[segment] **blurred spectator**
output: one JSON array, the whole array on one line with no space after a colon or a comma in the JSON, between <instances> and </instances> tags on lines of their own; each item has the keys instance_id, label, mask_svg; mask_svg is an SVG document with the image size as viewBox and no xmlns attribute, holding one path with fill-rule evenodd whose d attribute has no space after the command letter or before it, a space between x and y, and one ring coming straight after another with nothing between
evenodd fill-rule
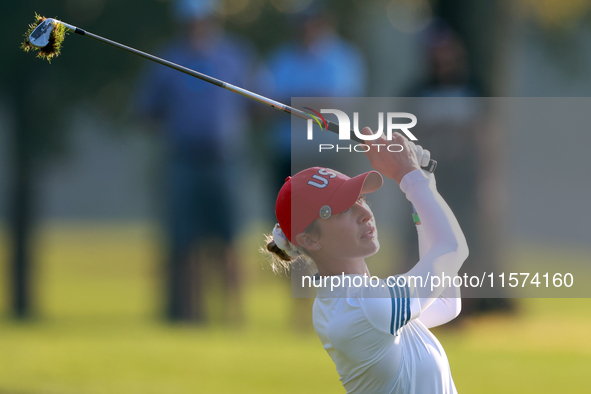
<instances>
[{"instance_id":1,"label":"blurred spectator","mask_svg":"<svg viewBox=\"0 0 591 394\"><path fill-rule=\"evenodd\" d=\"M281 102L290 103L292 97L356 97L365 94L366 74L365 60L361 52L351 43L345 40L337 34L334 21L323 2L317 0L299 13L290 17L294 40L280 46L269 55L270 86L270 96ZM276 191L280 189L286 177L291 174L291 163L298 157L292 157L291 144L291 118L284 116L278 117L272 129L271 139L273 167L275 169ZM310 164L301 166L304 168Z\"/></svg>"},{"instance_id":2,"label":"blurred spectator","mask_svg":"<svg viewBox=\"0 0 591 394\"><path fill-rule=\"evenodd\" d=\"M483 96L482 88L471 78L467 49L463 41L444 21L436 19L426 30L423 37L425 50L428 63L428 70L425 80L411 90L409 96L426 97L479 97Z\"/></svg>"},{"instance_id":3,"label":"blurred spectator","mask_svg":"<svg viewBox=\"0 0 591 394\"><path fill-rule=\"evenodd\" d=\"M167 162L164 169L167 230L169 240L167 304L167 316L173 320L205 321L203 285L212 282L208 275L217 271L221 276L224 289L226 319L237 320L241 315L239 287L239 261L233 245L237 227L237 212L236 169L243 164L246 156L245 146L249 120L247 112L249 101L244 97L160 65L154 65L142 81L137 104L141 113L157 121L162 128L162 141L165 146ZM179 37L167 45L161 57L235 85L248 88L254 65L255 56L253 46L245 39L233 36L225 32L217 12L220 2L208 0L178 0L174 5L174 14L181 28Z\"/></svg>"},{"instance_id":4,"label":"blurred spectator","mask_svg":"<svg viewBox=\"0 0 591 394\"><path fill-rule=\"evenodd\" d=\"M462 271L479 275L485 271L489 272L498 265L498 229L487 218L485 204L500 205L495 201L490 201L491 196L484 196L482 192L487 174L483 157L494 160L499 160L487 151L495 149L486 142L485 114L487 110L485 100L475 98L485 96L482 88L471 77L466 46L463 41L444 21L436 20L427 30L425 36L426 55L428 59L428 73L426 79L408 92L406 97L420 97L413 104L415 114L419 120L416 129L420 135L419 143L431 152L431 156L439 163L436 171L437 187L455 214L467 239L471 254ZM479 299L467 298L463 304L464 316L476 311L509 308L509 301L504 299ZM405 234L406 262L413 265L418 259L418 247L415 229ZM470 289L462 290L463 296L470 296ZM448 97L451 99L434 101L434 97Z\"/></svg>"},{"instance_id":5,"label":"blurred spectator","mask_svg":"<svg viewBox=\"0 0 591 394\"><path fill-rule=\"evenodd\" d=\"M283 44L273 51L269 57L270 90L269 95L279 101L289 104L292 97L357 97L364 94L366 85L366 69L364 56L356 46L339 36L335 27L335 23L323 1L316 1L299 13L288 17L293 31L294 40ZM317 164L306 162L306 152L291 148L291 118L278 113L270 134L271 146L271 166L274 170L273 176L276 183L276 193L283 186L286 177L304 168ZM292 314L292 326L306 330L312 327L310 309L310 304L314 296L310 293L308 298L294 298ZM308 272L304 269L292 271L291 283L299 283L299 276Z\"/></svg>"}]
</instances>

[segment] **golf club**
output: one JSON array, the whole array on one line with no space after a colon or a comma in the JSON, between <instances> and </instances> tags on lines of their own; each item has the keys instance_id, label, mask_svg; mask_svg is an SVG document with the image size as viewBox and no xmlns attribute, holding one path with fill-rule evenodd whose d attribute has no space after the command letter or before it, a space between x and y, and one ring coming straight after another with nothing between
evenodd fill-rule
<instances>
[{"instance_id":1,"label":"golf club","mask_svg":"<svg viewBox=\"0 0 591 394\"><path fill-rule=\"evenodd\" d=\"M23 46L23 50L36 49L40 51L38 56L45 57L49 60L59 54L59 47L64 38L66 29L80 35L86 36L158 63L233 92L262 103L279 110L306 120L311 119L319 122L315 116L255 93L209 76L166 60L102 37L56 19L50 18L44 18L37 15L37 26L31 25L32 32L27 36ZM339 124L326 120L326 128L335 133L339 134ZM422 169L433 173L438 163L431 159L428 165ZM352 139L360 143L366 143L352 132Z\"/></svg>"}]
</instances>

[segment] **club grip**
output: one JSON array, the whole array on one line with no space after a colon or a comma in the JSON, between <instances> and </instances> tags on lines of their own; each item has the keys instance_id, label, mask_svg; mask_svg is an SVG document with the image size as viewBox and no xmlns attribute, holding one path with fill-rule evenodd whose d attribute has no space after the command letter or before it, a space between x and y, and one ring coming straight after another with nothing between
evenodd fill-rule
<instances>
[{"instance_id":1,"label":"club grip","mask_svg":"<svg viewBox=\"0 0 591 394\"><path fill-rule=\"evenodd\" d=\"M437 166L437 161L432 159L430 159L429 163L426 165L428 166L420 167L424 170L430 173L434 172ZM339 125L336 123L330 121L326 121L328 130L333 132L337 134L339 133ZM353 130L351 130L351 139L361 143L365 143L365 141L361 139L355 134Z\"/></svg>"},{"instance_id":2,"label":"club grip","mask_svg":"<svg viewBox=\"0 0 591 394\"><path fill-rule=\"evenodd\" d=\"M432 159L430 159L428 164L424 167L420 167L424 170L430 173L433 173L437 167L437 161Z\"/></svg>"}]
</instances>

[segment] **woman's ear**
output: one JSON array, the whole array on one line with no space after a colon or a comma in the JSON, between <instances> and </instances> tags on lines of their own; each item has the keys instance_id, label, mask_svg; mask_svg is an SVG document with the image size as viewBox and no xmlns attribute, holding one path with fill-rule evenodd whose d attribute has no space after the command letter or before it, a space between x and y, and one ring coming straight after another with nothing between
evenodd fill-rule
<instances>
[{"instance_id":1,"label":"woman's ear","mask_svg":"<svg viewBox=\"0 0 591 394\"><path fill-rule=\"evenodd\" d=\"M317 240L313 238L310 234L305 233L301 233L296 236L296 240L298 244L308 250L316 250L318 249L318 245Z\"/></svg>"}]
</instances>

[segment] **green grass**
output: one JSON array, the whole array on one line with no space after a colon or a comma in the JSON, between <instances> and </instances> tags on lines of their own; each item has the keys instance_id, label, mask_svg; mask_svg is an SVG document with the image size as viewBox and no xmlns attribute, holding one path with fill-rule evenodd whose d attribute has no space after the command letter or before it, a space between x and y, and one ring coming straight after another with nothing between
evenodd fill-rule
<instances>
[{"instance_id":1,"label":"green grass","mask_svg":"<svg viewBox=\"0 0 591 394\"><path fill-rule=\"evenodd\" d=\"M161 307L160 264L162 251L157 232L149 226L105 224L99 225L53 224L39 229L35 238L35 260L36 316L28 322L16 322L7 317L7 253L0 255L0 376L0 394L203 393L344 393L333 365L313 331L293 329L288 283L285 279L273 276L252 247L260 242L260 228L251 228L242 240L246 282L244 291L245 323L239 327L225 327L216 319L208 326L170 325L159 319ZM470 320L459 327L435 331L449 357L455 382L460 393L525 393L588 392L588 373L591 369L591 342L588 338L591 326L591 299L527 299L520 301L520 312L512 316L486 316ZM515 250L513 258L535 258L537 254L548 256L548 250ZM0 250L8 252L6 237L0 234ZM304 325L310 318L303 316Z\"/></svg>"}]
</instances>

